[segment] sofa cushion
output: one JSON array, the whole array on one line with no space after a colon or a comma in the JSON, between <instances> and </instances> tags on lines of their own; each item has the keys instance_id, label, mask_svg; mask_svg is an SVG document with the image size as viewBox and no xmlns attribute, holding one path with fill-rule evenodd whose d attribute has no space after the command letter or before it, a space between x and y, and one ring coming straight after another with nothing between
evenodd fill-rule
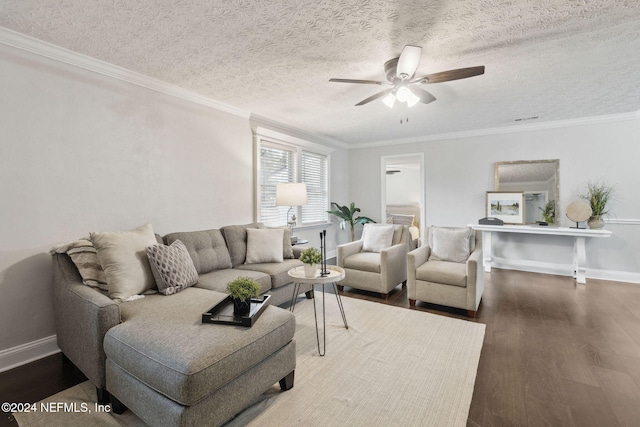
<instances>
[{"instance_id":1,"label":"sofa cushion","mask_svg":"<svg viewBox=\"0 0 640 427\"><path fill-rule=\"evenodd\" d=\"M466 263L462 263L443 261L433 260L429 260L416 269L416 279L418 280L462 287L466 287L467 281L467 274Z\"/></svg>"},{"instance_id":2,"label":"sofa cushion","mask_svg":"<svg viewBox=\"0 0 640 427\"><path fill-rule=\"evenodd\" d=\"M267 262L283 262L283 229L247 229L247 252L245 264L253 264Z\"/></svg>"},{"instance_id":3,"label":"sofa cushion","mask_svg":"<svg viewBox=\"0 0 640 427\"><path fill-rule=\"evenodd\" d=\"M183 242L193 262L197 272L201 274L220 269L231 268L231 258L224 239L220 231L215 229L199 231L170 233L164 237L165 242L170 245L175 241L179 240Z\"/></svg>"},{"instance_id":4,"label":"sofa cushion","mask_svg":"<svg viewBox=\"0 0 640 427\"><path fill-rule=\"evenodd\" d=\"M430 260L438 260L464 263L468 258L471 252L471 239L475 240L475 231L469 227L434 227L429 228L429 244L431 251Z\"/></svg>"},{"instance_id":5,"label":"sofa cushion","mask_svg":"<svg viewBox=\"0 0 640 427\"><path fill-rule=\"evenodd\" d=\"M121 304L121 310L124 322L110 329L104 338L104 348L108 359L145 384L183 405L191 406L291 342L295 331L295 316L287 310L272 306L267 307L257 322L250 328L201 323L201 314L225 298L226 294L190 287L168 299L159 295Z\"/></svg>"},{"instance_id":6,"label":"sofa cushion","mask_svg":"<svg viewBox=\"0 0 640 427\"><path fill-rule=\"evenodd\" d=\"M247 245L247 228L264 228L263 224L259 223L251 223L253 224L239 225L231 225L223 227L220 230L223 235L230 254L231 262L234 267L244 263L246 259Z\"/></svg>"},{"instance_id":7,"label":"sofa cushion","mask_svg":"<svg viewBox=\"0 0 640 427\"><path fill-rule=\"evenodd\" d=\"M271 288L277 288L292 282L292 280L287 274L290 269L295 267L302 266L302 262L296 259L285 259L283 262L277 263L243 264L236 267L237 270L245 270L256 271L268 274L271 278Z\"/></svg>"},{"instance_id":8,"label":"sofa cushion","mask_svg":"<svg viewBox=\"0 0 640 427\"><path fill-rule=\"evenodd\" d=\"M377 273L381 273L381 256L379 253L369 252L360 252L349 256L344 259L343 263L345 268L363 271L367 271Z\"/></svg>"},{"instance_id":9,"label":"sofa cushion","mask_svg":"<svg viewBox=\"0 0 640 427\"><path fill-rule=\"evenodd\" d=\"M390 247L392 244L394 233L394 226L392 225L366 224L363 234L363 246L362 250L365 252L379 252L383 249Z\"/></svg>"},{"instance_id":10,"label":"sofa cushion","mask_svg":"<svg viewBox=\"0 0 640 427\"><path fill-rule=\"evenodd\" d=\"M170 245L153 245L146 248L147 255L159 292L165 295L172 295L190 286L195 285L198 281L198 274L191 258L185 246L180 240L176 240Z\"/></svg>"},{"instance_id":11,"label":"sofa cushion","mask_svg":"<svg viewBox=\"0 0 640 427\"><path fill-rule=\"evenodd\" d=\"M237 269L225 269L221 270L216 270L199 275L197 288L207 289L225 293L228 293L226 287L228 283L240 277L248 277L255 280L260 286L260 294L263 294L271 289L271 279L269 275L263 272Z\"/></svg>"},{"instance_id":12,"label":"sofa cushion","mask_svg":"<svg viewBox=\"0 0 640 427\"><path fill-rule=\"evenodd\" d=\"M129 231L111 232L94 232L90 233L91 240L96 250L106 276L110 297L114 299L126 299L137 294L141 294L155 286L155 282L145 250L147 246L155 244L156 240L151 223Z\"/></svg>"}]
</instances>

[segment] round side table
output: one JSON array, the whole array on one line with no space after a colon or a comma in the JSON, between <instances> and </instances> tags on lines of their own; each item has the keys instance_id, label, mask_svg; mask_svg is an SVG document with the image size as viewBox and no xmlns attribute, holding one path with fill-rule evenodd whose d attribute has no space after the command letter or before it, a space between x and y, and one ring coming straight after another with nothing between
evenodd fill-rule
<instances>
[{"instance_id":1,"label":"round side table","mask_svg":"<svg viewBox=\"0 0 640 427\"><path fill-rule=\"evenodd\" d=\"M326 275L321 275L318 269L316 276L310 278L305 276L304 266L295 267L289 270L288 273L294 283L294 290L290 306L290 311L294 312L296 299L301 284L311 284L314 290L313 305L314 303L314 313L318 351L320 356L324 356L326 352L326 325L325 302L325 285L331 284L334 290L345 328L349 329L340 295L337 288L336 283L345 278L345 271L338 266L328 265ZM322 304L323 328L323 338L321 347L319 336L317 312L315 294L315 285L322 285L322 291L323 295Z\"/></svg>"}]
</instances>

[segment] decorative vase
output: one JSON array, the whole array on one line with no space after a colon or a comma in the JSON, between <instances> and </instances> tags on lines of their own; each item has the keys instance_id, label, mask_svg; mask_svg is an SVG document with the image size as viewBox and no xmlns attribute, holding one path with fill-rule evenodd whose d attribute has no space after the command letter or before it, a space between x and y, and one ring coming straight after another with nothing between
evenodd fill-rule
<instances>
[{"instance_id":1,"label":"decorative vase","mask_svg":"<svg viewBox=\"0 0 640 427\"><path fill-rule=\"evenodd\" d=\"M596 216L590 217L587 223L590 229L602 229L604 226L604 222L600 215Z\"/></svg>"},{"instance_id":2,"label":"decorative vase","mask_svg":"<svg viewBox=\"0 0 640 427\"><path fill-rule=\"evenodd\" d=\"M318 264L304 264L305 277L309 278L313 278L316 277L317 265Z\"/></svg>"},{"instance_id":3,"label":"decorative vase","mask_svg":"<svg viewBox=\"0 0 640 427\"><path fill-rule=\"evenodd\" d=\"M235 299L234 297L233 301L234 307L233 313L234 311L234 315L239 316L247 316L250 312L251 304L250 299L245 300Z\"/></svg>"}]
</instances>

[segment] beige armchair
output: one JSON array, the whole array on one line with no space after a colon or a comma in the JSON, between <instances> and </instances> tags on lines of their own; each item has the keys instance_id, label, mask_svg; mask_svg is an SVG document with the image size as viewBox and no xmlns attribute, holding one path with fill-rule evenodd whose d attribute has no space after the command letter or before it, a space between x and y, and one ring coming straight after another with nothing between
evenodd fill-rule
<instances>
[{"instance_id":1,"label":"beige armchair","mask_svg":"<svg viewBox=\"0 0 640 427\"><path fill-rule=\"evenodd\" d=\"M426 244L408 253L407 258L408 280L407 284L410 306L415 308L416 300L467 310L468 316L474 318L480 303L484 288L484 273L482 265L482 254L481 233L470 228L429 227L426 231Z\"/></svg>"},{"instance_id":2,"label":"beige armchair","mask_svg":"<svg viewBox=\"0 0 640 427\"><path fill-rule=\"evenodd\" d=\"M366 223L360 240L337 246L337 265L345 270L345 279L338 284L338 289L342 291L345 286L368 291L379 292L384 299L388 298L389 292L399 284L406 284L407 277L406 262L406 256L409 250L411 238L409 228L401 225Z\"/></svg>"}]
</instances>

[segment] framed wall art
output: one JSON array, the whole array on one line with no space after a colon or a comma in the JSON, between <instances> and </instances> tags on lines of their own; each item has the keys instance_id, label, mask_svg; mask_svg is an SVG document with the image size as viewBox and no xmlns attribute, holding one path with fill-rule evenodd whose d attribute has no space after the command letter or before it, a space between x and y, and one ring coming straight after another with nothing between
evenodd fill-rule
<instances>
[{"instance_id":1,"label":"framed wall art","mask_svg":"<svg viewBox=\"0 0 640 427\"><path fill-rule=\"evenodd\" d=\"M486 216L500 219L506 224L524 224L524 192L512 192L488 191L486 195Z\"/></svg>"}]
</instances>

